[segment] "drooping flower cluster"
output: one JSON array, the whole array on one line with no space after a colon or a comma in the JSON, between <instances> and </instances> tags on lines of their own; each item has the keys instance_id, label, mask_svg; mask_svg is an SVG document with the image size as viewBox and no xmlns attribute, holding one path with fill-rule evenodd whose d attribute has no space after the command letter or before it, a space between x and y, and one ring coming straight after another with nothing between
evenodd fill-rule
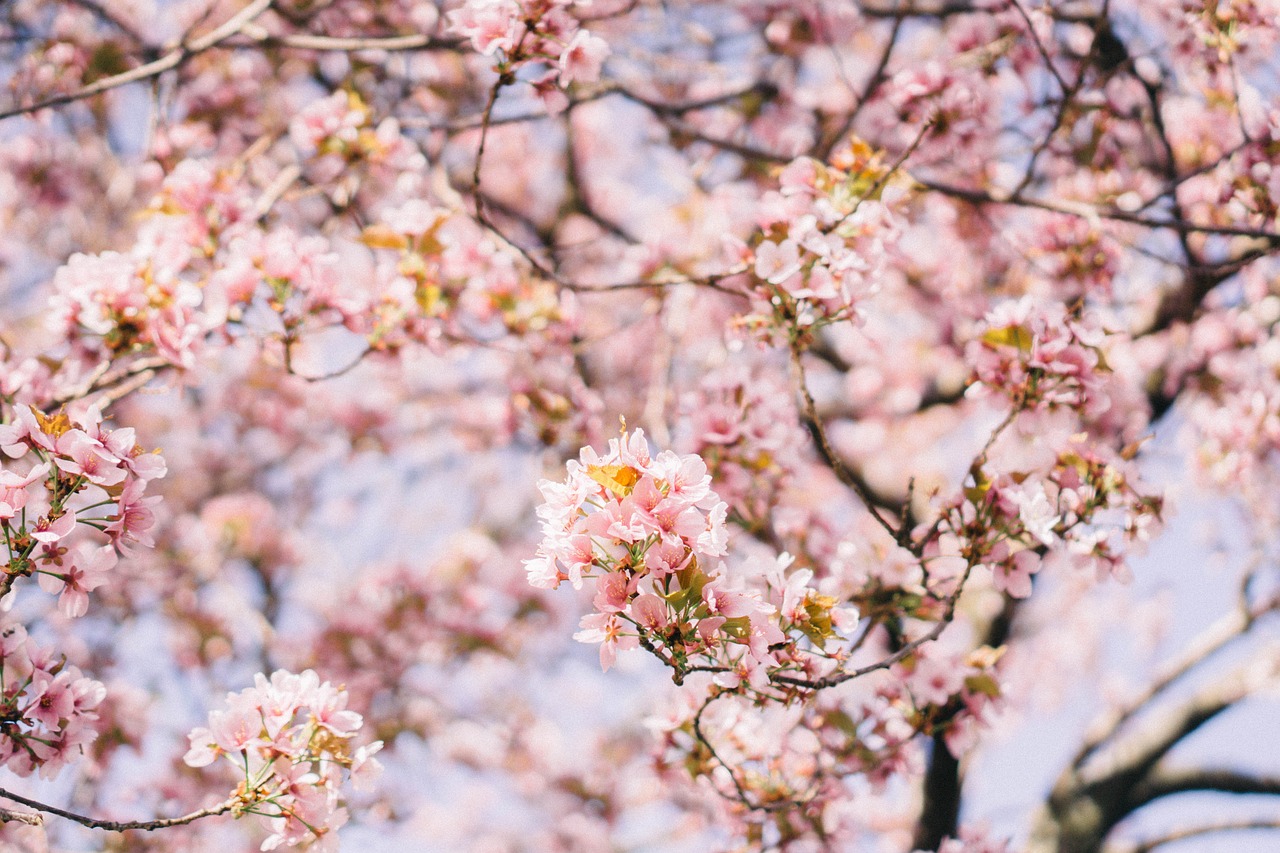
<instances>
[{"instance_id":1,"label":"drooping flower cluster","mask_svg":"<svg viewBox=\"0 0 1280 853\"><path fill-rule=\"evenodd\" d=\"M378 769L373 755L381 748L381 741L355 748L351 742L364 724L360 715L347 709L348 694L308 670L298 675L279 669L269 678L259 673L252 688L228 695L226 710L211 711L208 726L194 729L189 736L191 747L184 759L191 767L204 767L224 756L243 777L235 792L238 813L258 814L269 819L271 833L261 846L263 850L314 843L316 850L337 850L336 830L346 822L346 812L339 804L338 790L345 769L357 777Z\"/></svg>"},{"instance_id":2,"label":"drooping flower cluster","mask_svg":"<svg viewBox=\"0 0 1280 853\"><path fill-rule=\"evenodd\" d=\"M59 595L59 606L67 616L82 616L88 608L87 593L103 583L107 572L116 564L116 551L130 553L134 545L150 546L154 517L151 507L158 498L143 497L148 481L165 475L165 462L158 454L145 452L136 442L133 428L104 429L97 409L74 421L65 414L50 416L33 407L17 409L12 422L0 424L0 451L19 465L17 471L0 466L0 530L4 535L4 591L9 593L16 578L38 574L41 588ZM95 548L87 541L75 542L72 534L85 526L105 532L111 544Z\"/></svg>"},{"instance_id":3,"label":"drooping flower cluster","mask_svg":"<svg viewBox=\"0 0 1280 853\"><path fill-rule=\"evenodd\" d=\"M754 567L731 571L716 559L727 552L726 505L711 488L706 465L698 455L664 451L652 457L641 429L611 441L604 457L585 447L578 461L570 460L566 482L541 481L544 502L538 509L544 535L536 556L526 562L530 584L553 589L566 580L578 589L587 578L595 578L594 612L584 617L576 640L601 644L601 664L608 670L618 651L644 647L671 668L678 683L695 665L717 673L717 683L727 689L763 689L775 673L828 674L842 657L839 649L828 649L826 643L857 624L857 613L814 587L812 569L791 569L793 558L785 553Z\"/></svg>"},{"instance_id":4,"label":"drooping flower cluster","mask_svg":"<svg viewBox=\"0 0 1280 853\"><path fill-rule=\"evenodd\" d=\"M945 534L935 546L939 555L962 555L991 571L994 587L1017 599L1032 594L1032 576L1040 571L1044 554L1054 550L1079 569L1092 570L1099 579L1111 576L1127 579L1126 543L1144 543L1161 520L1162 500L1142 492L1128 452L1115 453L1097 445L1083 433L1072 435L1045 465L987 475L981 468L970 472L975 482L963 490L963 498L943 510Z\"/></svg>"},{"instance_id":5,"label":"drooping flower cluster","mask_svg":"<svg viewBox=\"0 0 1280 853\"><path fill-rule=\"evenodd\" d=\"M95 710L105 697L105 687L99 682L83 676L80 671L50 650L37 646L20 624L0 627L0 763L22 777L38 771L41 777L51 778L96 739L98 733L92 724L97 718Z\"/></svg>"}]
</instances>

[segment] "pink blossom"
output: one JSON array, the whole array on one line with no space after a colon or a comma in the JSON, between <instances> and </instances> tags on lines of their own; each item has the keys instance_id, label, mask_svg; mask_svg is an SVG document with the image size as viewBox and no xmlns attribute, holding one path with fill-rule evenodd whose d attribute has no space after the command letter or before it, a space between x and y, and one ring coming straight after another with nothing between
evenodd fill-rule
<instances>
[{"instance_id":1,"label":"pink blossom","mask_svg":"<svg viewBox=\"0 0 1280 853\"><path fill-rule=\"evenodd\" d=\"M578 30L564 48L558 62L560 81L566 86L574 82L592 83L599 78L602 66L610 51L609 45L602 39L584 30Z\"/></svg>"},{"instance_id":2,"label":"pink blossom","mask_svg":"<svg viewBox=\"0 0 1280 853\"><path fill-rule=\"evenodd\" d=\"M463 6L448 13L450 29L459 35L470 40L475 50L485 55L490 55L499 50L508 51L513 47L520 9L513 0L468 0Z\"/></svg>"},{"instance_id":3,"label":"pink blossom","mask_svg":"<svg viewBox=\"0 0 1280 853\"><path fill-rule=\"evenodd\" d=\"M105 584L108 574L118 561L114 547L107 545L91 550L82 544L71 562L64 562L61 573L45 569L39 574L39 585L47 592L59 595L59 608L69 617L78 617L84 615L89 607L87 593Z\"/></svg>"}]
</instances>

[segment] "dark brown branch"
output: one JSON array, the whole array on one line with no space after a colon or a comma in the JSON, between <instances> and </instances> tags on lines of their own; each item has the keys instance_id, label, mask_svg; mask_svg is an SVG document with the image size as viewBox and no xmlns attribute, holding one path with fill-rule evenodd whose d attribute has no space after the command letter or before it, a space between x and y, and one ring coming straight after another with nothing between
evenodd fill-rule
<instances>
[{"instance_id":1,"label":"dark brown branch","mask_svg":"<svg viewBox=\"0 0 1280 853\"><path fill-rule=\"evenodd\" d=\"M887 79L887 68L897 44L905 20L904 16L893 17L892 28L871 74L868 78L856 102L838 129L825 140L820 139L814 151L815 157L820 160L827 161L835 144L852 130L857 118Z\"/></svg>"},{"instance_id":2,"label":"dark brown branch","mask_svg":"<svg viewBox=\"0 0 1280 853\"><path fill-rule=\"evenodd\" d=\"M961 0L943 0L939 2L928 2L928 0L918 0L918 2L903 4L858 3L860 14L870 18L886 18L899 19L915 17L926 17L943 19L957 15L990 10L987 6Z\"/></svg>"},{"instance_id":3,"label":"dark brown branch","mask_svg":"<svg viewBox=\"0 0 1280 853\"><path fill-rule=\"evenodd\" d=\"M1146 802L1138 792L1159 773L1158 764L1177 745L1214 718L1256 692L1262 684L1275 678L1278 663L1268 649L1262 649L1258 654L1146 722L1140 730L1099 754L1084 768L1069 767L1056 782L1047 807L1038 821L1029 850L1033 853L1052 850L1061 853L1083 853L1097 850L1116 825Z\"/></svg>"},{"instance_id":4,"label":"dark brown branch","mask_svg":"<svg viewBox=\"0 0 1280 853\"><path fill-rule=\"evenodd\" d=\"M1051 76L1055 79L1064 95L1063 104L1063 110L1071 98L1065 96L1067 92L1078 88L1085 74L1083 67L1074 85L1069 86L1056 68L1048 51L1040 38L1028 13L1024 8L1019 0L1010 0L1011 4L1026 24L1028 34ZM1087 67L1088 60L1084 63Z\"/></svg>"},{"instance_id":5,"label":"dark brown branch","mask_svg":"<svg viewBox=\"0 0 1280 853\"><path fill-rule=\"evenodd\" d=\"M960 763L947 746L944 732L939 731L932 736L928 764L922 788L921 816L917 823L912 844L912 850L936 850L945 838L954 837L957 833L961 795L961 770Z\"/></svg>"},{"instance_id":6,"label":"dark brown branch","mask_svg":"<svg viewBox=\"0 0 1280 853\"><path fill-rule=\"evenodd\" d=\"M1134 791L1133 800L1136 808L1160 798L1188 792L1214 792L1234 794L1251 794L1280 795L1280 777L1260 775L1225 769L1193 768L1189 769L1153 771L1144 782Z\"/></svg>"},{"instance_id":7,"label":"dark brown branch","mask_svg":"<svg viewBox=\"0 0 1280 853\"><path fill-rule=\"evenodd\" d=\"M936 850L945 838L957 836L964 781L962 764L946 745L944 731L934 735L922 790L922 808L914 832L913 849ZM979 644L994 648L1004 645L1013 632L1014 621L1022 600L1005 595L1002 609L987 627Z\"/></svg>"},{"instance_id":8,"label":"dark brown branch","mask_svg":"<svg viewBox=\"0 0 1280 853\"><path fill-rule=\"evenodd\" d=\"M1152 229L1171 230L1177 233L1193 233L1226 236L1248 237L1267 241L1270 245L1280 246L1280 233L1241 226L1218 226L1198 223L1176 218L1152 218L1114 208L1075 203L1052 202L1023 196L1018 198L997 196L986 190L961 187L937 181L917 178L917 182L924 188L979 206L990 205L1024 207L1069 215L1084 219L1102 219L1125 222Z\"/></svg>"},{"instance_id":9,"label":"dark brown branch","mask_svg":"<svg viewBox=\"0 0 1280 853\"><path fill-rule=\"evenodd\" d=\"M94 818L78 814L0 789L0 797L80 824L87 827L112 831L139 830L147 831L188 824L203 818L232 812L243 804L236 796L217 805L195 811L179 817L137 821L117 821ZM15 818L28 823L33 821L21 818Z\"/></svg>"},{"instance_id":10,"label":"dark brown branch","mask_svg":"<svg viewBox=\"0 0 1280 853\"><path fill-rule=\"evenodd\" d=\"M814 438L821 457L837 478L857 495L873 518L884 528L895 541L899 540L901 533L890 518L882 514L882 505L863 478L846 465L832 445L817 409L816 403L808 386L801 348L798 342L791 346L791 358L796 377L796 383L802 402L802 412L805 422Z\"/></svg>"},{"instance_id":11,"label":"dark brown branch","mask_svg":"<svg viewBox=\"0 0 1280 853\"><path fill-rule=\"evenodd\" d=\"M1268 830L1280 830L1280 818L1267 819L1224 820L1219 822L1189 826L1158 836L1146 839L1130 846L1114 845L1115 853L1148 853L1158 847L1205 835L1229 832Z\"/></svg>"}]
</instances>

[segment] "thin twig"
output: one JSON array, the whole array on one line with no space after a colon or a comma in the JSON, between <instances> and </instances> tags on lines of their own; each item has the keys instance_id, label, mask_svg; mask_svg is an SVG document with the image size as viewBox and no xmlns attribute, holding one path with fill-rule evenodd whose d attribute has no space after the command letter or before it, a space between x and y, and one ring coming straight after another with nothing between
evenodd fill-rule
<instances>
[{"instance_id":1,"label":"thin twig","mask_svg":"<svg viewBox=\"0 0 1280 853\"><path fill-rule=\"evenodd\" d=\"M888 668L912 655L919 648L939 638L948 625L953 621L957 603L973 570L973 564L968 564L965 569L955 590L945 598L946 608L942 616L928 632L906 643L896 651L876 662L854 670L835 673L820 679L811 680L778 674L771 677L773 682L813 690L823 690L862 677L873 672Z\"/></svg>"}]
</instances>

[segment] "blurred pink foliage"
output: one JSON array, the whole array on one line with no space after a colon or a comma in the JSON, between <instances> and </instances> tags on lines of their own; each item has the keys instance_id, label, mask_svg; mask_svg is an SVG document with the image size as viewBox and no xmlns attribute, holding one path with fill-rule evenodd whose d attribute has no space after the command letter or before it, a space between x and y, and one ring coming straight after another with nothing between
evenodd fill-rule
<instances>
[{"instance_id":1,"label":"blurred pink foliage","mask_svg":"<svg viewBox=\"0 0 1280 853\"><path fill-rule=\"evenodd\" d=\"M1197 759L1180 745L1227 710L1263 702L1275 685L1275 530L1280 519L1280 117L1276 76L1280 7L1274 0L899 0L172 0L16 0L0 8L5 87L0 195L0 843L13 850L614 850L1143 851L1224 832L1280 828L1274 817L1150 819L1168 797L1187 792L1278 794L1276 773ZM1240 519L1219 547L1229 569L1201 577L1227 600L1095 703L1095 719L1013 830L972 819L970 774L1002 733L1073 691L1108 680L1109 649L1157 640L1173 617L1149 543L1192 540L1165 498L1192 491ZM1242 727L1234 741L1265 753L1266 730Z\"/></svg>"}]
</instances>

